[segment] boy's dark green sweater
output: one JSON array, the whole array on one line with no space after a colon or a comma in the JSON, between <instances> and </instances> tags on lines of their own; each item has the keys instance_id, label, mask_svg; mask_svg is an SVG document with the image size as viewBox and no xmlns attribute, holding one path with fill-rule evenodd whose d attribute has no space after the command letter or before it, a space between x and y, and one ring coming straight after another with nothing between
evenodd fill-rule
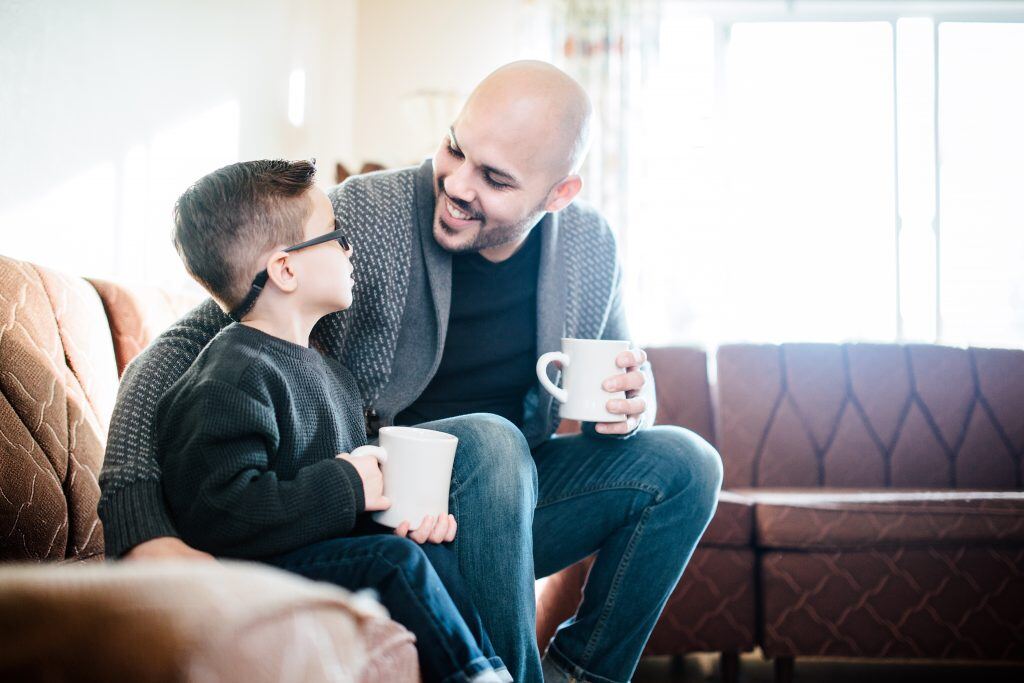
<instances>
[{"instance_id":1,"label":"boy's dark green sweater","mask_svg":"<svg viewBox=\"0 0 1024 683\"><path fill-rule=\"evenodd\" d=\"M315 351L237 323L225 327L209 344L186 373L163 394L157 407L157 441L165 497L177 529L186 543L219 556L257 558L278 554L349 533L365 505L361 479L352 464L334 457L366 443L361 399L353 377L343 366Z\"/></svg>"}]
</instances>

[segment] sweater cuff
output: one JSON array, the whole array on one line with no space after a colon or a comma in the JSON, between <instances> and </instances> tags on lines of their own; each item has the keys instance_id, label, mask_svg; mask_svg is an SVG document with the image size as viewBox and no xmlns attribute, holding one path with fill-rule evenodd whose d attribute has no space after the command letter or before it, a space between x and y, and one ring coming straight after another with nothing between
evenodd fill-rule
<instances>
[{"instance_id":1,"label":"sweater cuff","mask_svg":"<svg viewBox=\"0 0 1024 683\"><path fill-rule=\"evenodd\" d=\"M348 481L351 488L355 514L357 515L365 511L365 500L363 482L355 467L349 462L345 460L336 458L336 461L341 464L343 473Z\"/></svg>"},{"instance_id":2,"label":"sweater cuff","mask_svg":"<svg viewBox=\"0 0 1024 683\"><path fill-rule=\"evenodd\" d=\"M100 501L98 512L103 524L105 544L105 552L108 559L119 558L140 543L160 537L180 537L167 513L160 481L152 481L139 482L119 489Z\"/></svg>"}]
</instances>

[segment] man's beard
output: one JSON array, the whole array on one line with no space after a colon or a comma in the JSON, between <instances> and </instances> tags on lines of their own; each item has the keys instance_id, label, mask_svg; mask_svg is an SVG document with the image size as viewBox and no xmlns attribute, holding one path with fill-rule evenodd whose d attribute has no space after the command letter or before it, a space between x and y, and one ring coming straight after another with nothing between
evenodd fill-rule
<instances>
[{"instance_id":1,"label":"man's beard","mask_svg":"<svg viewBox=\"0 0 1024 683\"><path fill-rule=\"evenodd\" d=\"M531 230L539 221L544 212L542 203L526 214L519 222L490 225L486 217L474 214L480 224L474 239L470 243L451 246L446 246L438 236L442 235L457 237L461 234L453 229L440 217L440 204L446 196L457 208L467 213L471 213L463 202L451 198L443 189L443 179L438 179L435 209L437 225L434 226L435 239L442 248L450 253L459 253L476 252L501 246L518 240Z\"/></svg>"}]
</instances>

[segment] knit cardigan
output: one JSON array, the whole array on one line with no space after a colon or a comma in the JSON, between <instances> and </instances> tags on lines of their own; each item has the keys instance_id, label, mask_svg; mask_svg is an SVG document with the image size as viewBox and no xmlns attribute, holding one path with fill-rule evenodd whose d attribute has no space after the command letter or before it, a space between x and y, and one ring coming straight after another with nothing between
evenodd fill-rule
<instances>
[{"instance_id":1,"label":"knit cardigan","mask_svg":"<svg viewBox=\"0 0 1024 683\"><path fill-rule=\"evenodd\" d=\"M351 308L325 317L315 326L310 343L323 353L340 361L355 377L366 414L385 426L418 397L435 373L443 353L451 294L451 255L438 245L432 234L435 200L432 163L428 159L421 166L354 176L328 193L336 214L352 242L356 284ZM160 536L178 536L164 504L154 433L155 408L163 393L186 371L204 347L231 319L211 300L206 300L160 335L124 371L112 417L100 483L99 514L104 525L107 555L117 557L141 542ZM622 299L622 279L614 235L599 213L578 200L559 212L547 214L534 229L543 231L537 294L537 355L560 348L560 338L630 339ZM558 427L557 404L537 383L525 398L523 432L532 448L549 438ZM643 366L648 379L642 394L648 403L642 427L651 422L656 410L650 366ZM549 367L549 377L558 382L558 371Z\"/></svg>"}]
</instances>

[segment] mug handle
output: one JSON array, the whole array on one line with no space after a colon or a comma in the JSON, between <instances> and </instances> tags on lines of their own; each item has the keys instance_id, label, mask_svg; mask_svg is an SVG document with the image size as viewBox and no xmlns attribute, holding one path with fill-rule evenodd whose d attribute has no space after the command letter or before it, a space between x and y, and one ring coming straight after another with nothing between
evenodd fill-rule
<instances>
[{"instance_id":1,"label":"mug handle","mask_svg":"<svg viewBox=\"0 0 1024 683\"><path fill-rule=\"evenodd\" d=\"M538 360L536 366L536 374L541 384L555 399L561 403L566 403L568 400L568 392L551 382L547 374L547 366L553 361L560 361L562 365L563 369L568 367L570 363L570 359L568 355L560 351L554 351L543 354Z\"/></svg>"},{"instance_id":2,"label":"mug handle","mask_svg":"<svg viewBox=\"0 0 1024 683\"><path fill-rule=\"evenodd\" d=\"M382 447L373 445L365 445L355 449L350 453L350 457L357 457L366 456L375 457L380 464L384 464L388 458L386 450Z\"/></svg>"}]
</instances>

